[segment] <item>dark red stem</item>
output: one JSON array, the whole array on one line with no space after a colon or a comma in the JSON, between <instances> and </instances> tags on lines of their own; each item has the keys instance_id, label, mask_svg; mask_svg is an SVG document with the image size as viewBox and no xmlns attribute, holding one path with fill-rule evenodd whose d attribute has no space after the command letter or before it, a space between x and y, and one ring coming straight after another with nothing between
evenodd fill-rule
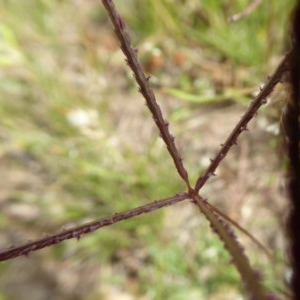
<instances>
[{"instance_id":1,"label":"dark red stem","mask_svg":"<svg viewBox=\"0 0 300 300\"><path fill-rule=\"evenodd\" d=\"M57 244L69 239L76 238L78 239L82 236L86 234L91 233L105 226L111 225L118 222L143 214L148 213L166 206L172 205L179 202L189 198L188 194L182 193L171 197L155 201L150 203L133 209L125 212L117 213L99 220L70 229L57 234L56 234L31 242L25 244L0 251L0 261L8 260L9 259L24 255L28 255L29 253L52 245Z\"/></svg>"},{"instance_id":2,"label":"dark red stem","mask_svg":"<svg viewBox=\"0 0 300 300\"><path fill-rule=\"evenodd\" d=\"M262 105L266 103L266 98L270 95L277 83L281 80L284 73L290 68L291 55L290 51L283 59L273 74L257 96L251 104L231 133L224 144L223 143L220 150L217 154L214 159L212 159L210 164L203 175L199 177L196 183L195 190L197 194L209 178L213 176L215 171L220 163L225 157L233 145L237 144L237 140L239 136L243 131L247 130L247 126L250 121L257 112Z\"/></svg>"},{"instance_id":3,"label":"dark red stem","mask_svg":"<svg viewBox=\"0 0 300 300\"><path fill-rule=\"evenodd\" d=\"M169 123L164 118L160 108L156 101L154 93L149 84L149 77L146 76L140 63L137 56L137 50L131 46L131 40L126 28L126 26L124 21L117 11L114 3L110 0L101 0L108 13L115 30L115 32L121 45L120 46L126 58L127 63L133 72L137 83L138 83L140 92L146 100L147 105L152 114L154 121L160 132L161 137L165 143L176 167L177 171L186 184L190 192L192 190L189 181L187 172L183 164L182 159L176 146L174 139L169 130Z\"/></svg>"}]
</instances>

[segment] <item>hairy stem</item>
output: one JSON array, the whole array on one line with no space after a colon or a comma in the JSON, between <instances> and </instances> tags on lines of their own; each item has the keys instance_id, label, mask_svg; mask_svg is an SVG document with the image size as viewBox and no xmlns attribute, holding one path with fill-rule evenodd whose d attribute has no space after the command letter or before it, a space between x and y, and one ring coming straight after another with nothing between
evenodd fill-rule
<instances>
[{"instance_id":1,"label":"hairy stem","mask_svg":"<svg viewBox=\"0 0 300 300\"><path fill-rule=\"evenodd\" d=\"M221 147L220 151L216 155L214 159L212 159L210 164L202 176L199 177L196 183L195 190L198 193L203 186L210 177L213 176L215 171L220 163L225 157L233 145L237 144L237 140L239 136L243 131L247 130L247 126L250 121L257 112L262 105L266 103L266 98L270 95L277 83L281 80L284 73L290 68L291 55L290 51L283 59L273 74L257 96L251 104L245 113L235 127L225 142Z\"/></svg>"},{"instance_id":2,"label":"hairy stem","mask_svg":"<svg viewBox=\"0 0 300 300\"><path fill-rule=\"evenodd\" d=\"M174 139L169 130L169 123L164 118L160 108L156 101L154 93L149 84L149 77L146 76L140 63L137 56L137 50L131 46L131 40L126 28L125 22L124 21L117 11L113 1L109 0L101 0L108 13L115 30L115 32L121 45L120 46L126 58L127 63L133 72L137 83L138 83L140 92L146 100L147 105L152 114L153 118L163 140L164 141L176 167L177 171L186 184L190 192L192 190L189 181L187 172L183 164L182 159L176 146Z\"/></svg>"},{"instance_id":3,"label":"hairy stem","mask_svg":"<svg viewBox=\"0 0 300 300\"><path fill-rule=\"evenodd\" d=\"M151 212L166 206L172 205L181 201L188 199L189 195L185 193L181 193L171 197L155 201L145 205L123 212L114 214L105 218L70 229L57 234L54 234L41 239L18 246L7 249L0 251L0 261L11 259L20 256L25 255L27 256L31 252L56 244L58 244L66 240L74 238L80 239L84 235L95 231L105 226L111 225L124 220L143 214Z\"/></svg>"},{"instance_id":4,"label":"hairy stem","mask_svg":"<svg viewBox=\"0 0 300 300\"><path fill-rule=\"evenodd\" d=\"M254 299L259 300L266 300L266 294L263 288L257 275L250 265L249 261L242 247L239 243L234 233L228 224L224 222L221 218L212 211L210 206L208 206L207 202L196 194L193 198L194 202L205 216L210 223L212 228L223 242L225 247L230 254L233 260L233 262L240 274L243 280L246 285L247 289Z\"/></svg>"},{"instance_id":5,"label":"hairy stem","mask_svg":"<svg viewBox=\"0 0 300 300\"><path fill-rule=\"evenodd\" d=\"M270 259L271 263L274 259L274 257L268 249L256 238L247 230L240 225L229 217L216 207L208 202L207 201L207 206L215 213L229 223L235 227L243 233L255 243L267 256Z\"/></svg>"}]
</instances>

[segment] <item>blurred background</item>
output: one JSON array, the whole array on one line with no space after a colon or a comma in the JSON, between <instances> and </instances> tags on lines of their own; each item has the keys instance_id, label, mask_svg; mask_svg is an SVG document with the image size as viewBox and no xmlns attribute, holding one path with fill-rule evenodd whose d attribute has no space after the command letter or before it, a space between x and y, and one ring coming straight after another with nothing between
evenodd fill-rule
<instances>
[{"instance_id":1,"label":"blurred background","mask_svg":"<svg viewBox=\"0 0 300 300\"><path fill-rule=\"evenodd\" d=\"M16 0L0 0L0 177L0 247L5 248L25 242L183 191L184 187L161 140L120 50L111 25L100 1ZM276 67L288 45L288 21L294 1L263 1L247 16L236 22L230 21L234 15L244 10L252 0L114 0L128 25L134 46L138 47L140 59L156 93L157 99L167 117L193 184L225 140L263 83ZM73 240L0 264L0 299L102 299L106 300L159 299L244 299L242 283L222 244L212 232L204 217L190 203L182 203L102 229L77 241ZM280 83L269 102L252 122L248 133L244 133L217 171L217 175L202 189L202 195L258 238L275 255L272 263L245 235L238 235L248 255L269 289L283 296L288 275L284 226L287 206L284 191L284 163L280 121L281 110L288 96L285 85Z\"/></svg>"}]
</instances>

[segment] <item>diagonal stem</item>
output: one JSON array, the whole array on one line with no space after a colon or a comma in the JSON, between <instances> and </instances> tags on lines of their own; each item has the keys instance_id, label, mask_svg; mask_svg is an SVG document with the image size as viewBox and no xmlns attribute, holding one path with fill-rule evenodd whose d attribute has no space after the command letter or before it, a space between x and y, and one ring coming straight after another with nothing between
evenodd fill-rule
<instances>
[{"instance_id":1,"label":"diagonal stem","mask_svg":"<svg viewBox=\"0 0 300 300\"><path fill-rule=\"evenodd\" d=\"M114 214L96 221L79 226L41 239L18 246L14 247L8 249L0 250L0 261L11 259L20 256L25 255L27 256L31 252L56 244L58 244L66 240L74 238L80 239L80 237L86 234L91 233L105 226L108 226L116 223L142 214L149 213L156 210L166 206L172 205L181 201L188 199L189 195L185 193L180 193L182 194L177 194L171 197L155 201L139 207L123 212Z\"/></svg>"},{"instance_id":2,"label":"diagonal stem","mask_svg":"<svg viewBox=\"0 0 300 300\"><path fill-rule=\"evenodd\" d=\"M242 20L247 17L252 13L254 12L261 3L262 5L262 0L252 0L244 10L238 13L233 15L233 16L229 18L230 21L235 22Z\"/></svg>"},{"instance_id":3,"label":"diagonal stem","mask_svg":"<svg viewBox=\"0 0 300 300\"><path fill-rule=\"evenodd\" d=\"M251 300L252 299L261 300L266 300L266 294L264 289L261 285L260 281L257 275L254 270L251 266L247 256L244 252L242 247L239 243L234 233L228 224L224 223L224 222L211 208L203 198L198 195L194 195L192 199L194 203L198 206L199 210L204 214L206 218L209 222L212 228L218 236L223 242L225 247L230 254L236 267L242 278L248 290L252 296Z\"/></svg>"},{"instance_id":4,"label":"diagonal stem","mask_svg":"<svg viewBox=\"0 0 300 300\"><path fill-rule=\"evenodd\" d=\"M182 159L176 146L174 139L169 130L169 124L164 118L161 110L156 100L154 93L149 84L149 77L146 76L140 63L137 56L137 50L131 46L131 39L126 29L126 26L122 18L117 11L115 6L112 0L101 0L108 13L115 30L115 32L121 44L120 46L126 58L127 63L133 72L136 82L138 83L140 92L146 100L146 104L151 112L156 125L158 127L161 136L175 164L177 171L186 184L190 192L192 190L189 181L187 172L183 164Z\"/></svg>"},{"instance_id":5,"label":"diagonal stem","mask_svg":"<svg viewBox=\"0 0 300 300\"><path fill-rule=\"evenodd\" d=\"M247 230L240 225L235 221L228 216L216 207L208 202L206 202L207 205L213 212L235 227L243 233L255 243L267 256L270 259L271 263L274 259L274 257L270 251L256 238Z\"/></svg>"},{"instance_id":6,"label":"diagonal stem","mask_svg":"<svg viewBox=\"0 0 300 300\"><path fill-rule=\"evenodd\" d=\"M226 141L221 147L220 151L216 155L214 159L212 159L210 164L203 175L198 178L195 188L195 192L198 193L203 186L210 177L213 176L216 169L220 163L225 157L232 146L232 145L237 144L237 140L239 136L243 131L247 130L247 126L250 121L256 113L261 106L266 103L266 99L273 90L276 85L282 78L284 74L289 68L290 63L291 59L291 52L288 52L283 59L273 74L249 107L238 123L235 127Z\"/></svg>"}]
</instances>

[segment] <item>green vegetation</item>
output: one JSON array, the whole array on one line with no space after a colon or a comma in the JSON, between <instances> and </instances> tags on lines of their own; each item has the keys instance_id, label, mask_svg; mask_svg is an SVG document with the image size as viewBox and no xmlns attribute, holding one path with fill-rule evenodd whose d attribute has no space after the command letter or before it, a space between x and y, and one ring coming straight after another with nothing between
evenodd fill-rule
<instances>
[{"instance_id":1,"label":"green vegetation","mask_svg":"<svg viewBox=\"0 0 300 300\"><path fill-rule=\"evenodd\" d=\"M0 0L0 66L1 172L5 186L1 200L1 246L33 239L74 224L96 219L174 194L183 188L165 148L159 139L140 96L134 87L105 14L100 1ZM192 110L198 105L223 104L228 100L244 106L249 101L253 88L263 79L273 60L282 53L287 20L293 2L275 1L270 4L267 0L247 18L236 23L228 23L228 18L245 7L249 1L230 1L168 0L115 0L116 4L128 22L134 43L138 45L142 60L154 76L153 83L161 94L176 96L180 103L170 113L170 123L174 122L175 133L180 124L188 121ZM52 276L60 272L59 263L68 260L74 263L79 260L92 259L96 270L94 288L79 295L79 299L99 299L99 294L106 294L97 284L116 286L134 295L145 295L145 299L227 299L224 295L231 295L234 300L241 291L240 280L218 238L213 236L204 220L195 226L189 243L183 243L167 230L164 210L130 220L102 230L84 238L80 242L70 241L30 257L29 265L41 263L34 258L43 256L42 263L57 261ZM211 64L207 65L206 61L212 62L215 68L232 66L232 85L219 78ZM14 262L6 262L0 274L3 279L13 272ZM13 299L9 291L1 287L0 299ZM126 258L133 253L135 265L126 264ZM24 203L26 210L15 212L12 208ZM106 265L112 267L112 273L103 271ZM192 174L198 174L198 168L193 164ZM17 232L17 238L9 238L10 232ZM173 229L180 232L182 224ZM144 49L145 44L152 46Z\"/></svg>"}]
</instances>

